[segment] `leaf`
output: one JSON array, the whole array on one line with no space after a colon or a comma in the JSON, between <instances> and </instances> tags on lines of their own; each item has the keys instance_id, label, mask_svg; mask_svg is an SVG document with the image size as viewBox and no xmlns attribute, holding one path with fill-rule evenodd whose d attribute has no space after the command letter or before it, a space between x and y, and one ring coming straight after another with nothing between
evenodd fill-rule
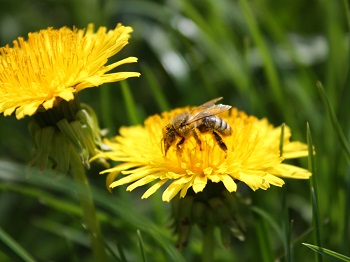
<instances>
[{"instance_id":1,"label":"leaf","mask_svg":"<svg viewBox=\"0 0 350 262\"><path fill-rule=\"evenodd\" d=\"M345 261L350 262L350 258L344 255L338 253L331 250L320 247L313 245L305 243L302 243L302 244L315 251L326 257L327 257L333 260L334 261Z\"/></svg>"},{"instance_id":2,"label":"leaf","mask_svg":"<svg viewBox=\"0 0 350 262\"><path fill-rule=\"evenodd\" d=\"M320 246L321 244L320 227L319 218L319 214L318 210L319 210L318 192L317 188L315 159L312 138L309 124L307 122L307 135L308 149L308 153L309 169L312 174L312 176L310 180L310 185L312 204L312 215L313 213L312 222L313 227L314 239L315 243ZM322 261L322 259L319 254L316 258L316 261Z\"/></svg>"},{"instance_id":3,"label":"leaf","mask_svg":"<svg viewBox=\"0 0 350 262\"><path fill-rule=\"evenodd\" d=\"M7 250L6 254L13 259L13 261L20 259L24 261L33 262L35 261L27 251L17 242L10 236L0 227L0 248L2 251Z\"/></svg>"},{"instance_id":4,"label":"leaf","mask_svg":"<svg viewBox=\"0 0 350 262\"><path fill-rule=\"evenodd\" d=\"M141 231L140 229L137 229L137 233L139 245L142 256L142 260L143 262L147 262L147 260L144 248L143 240L142 236Z\"/></svg>"},{"instance_id":5,"label":"leaf","mask_svg":"<svg viewBox=\"0 0 350 262\"><path fill-rule=\"evenodd\" d=\"M336 133L338 139L346 155L349 164L350 162L350 147L348 142L342 130L338 120L330 102L325 91L321 82L317 82L317 86L320 94L325 106L327 112L331 120L332 124L333 127Z\"/></svg>"}]
</instances>

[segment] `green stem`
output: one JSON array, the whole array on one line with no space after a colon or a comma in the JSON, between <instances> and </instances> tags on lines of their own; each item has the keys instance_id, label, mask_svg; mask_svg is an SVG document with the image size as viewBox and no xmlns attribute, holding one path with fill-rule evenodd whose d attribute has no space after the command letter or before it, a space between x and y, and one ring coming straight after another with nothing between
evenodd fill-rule
<instances>
[{"instance_id":1,"label":"green stem","mask_svg":"<svg viewBox=\"0 0 350 262\"><path fill-rule=\"evenodd\" d=\"M83 212L84 221L86 225L86 227L90 234L91 242L93 252L94 260L92 261L107 261L107 256L105 250L98 220L97 219L96 210L93 201L90 188L89 183L86 176L85 170L78 153L73 149L71 151L71 172L75 180Z\"/></svg>"},{"instance_id":2,"label":"green stem","mask_svg":"<svg viewBox=\"0 0 350 262\"><path fill-rule=\"evenodd\" d=\"M202 254L202 262L210 262L214 261L214 250L215 252L214 245L214 227L212 226L207 225L207 227L203 230L202 230L204 235L203 235Z\"/></svg>"}]
</instances>

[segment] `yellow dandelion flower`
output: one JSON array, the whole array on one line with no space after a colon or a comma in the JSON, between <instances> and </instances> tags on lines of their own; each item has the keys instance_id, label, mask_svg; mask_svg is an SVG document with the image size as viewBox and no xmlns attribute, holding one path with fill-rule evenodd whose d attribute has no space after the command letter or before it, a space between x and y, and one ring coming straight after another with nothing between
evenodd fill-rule
<instances>
[{"instance_id":1,"label":"yellow dandelion flower","mask_svg":"<svg viewBox=\"0 0 350 262\"><path fill-rule=\"evenodd\" d=\"M98 86L104 83L120 81L130 77L136 77L141 74L134 72L126 72L106 73L123 64L136 62L137 58L129 57L120 61L107 65L108 58L119 52L128 42L132 28L123 26L119 24L112 30L107 31L106 27L100 27L95 33L93 24L89 24L86 30L71 29L64 27L57 30L50 28L34 33L29 33L27 42L21 37L14 41L14 48L7 46L0 48L0 112L7 116L16 111L16 118L20 119L27 115L33 115L40 108L47 110L52 108L61 100L69 101L74 99L74 94L86 88Z\"/></svg>"},{"instance_id":2,"label":"yellow dandelion flower","mask_svg":"<svg viewBox=\"0 0 350 262\"><path fill-rule=\"evenodd\" d=\"M285 125L284 133L283 156L280 156L279 150L281 134L281 127L274 127L265 119L258 119L234 108L218 115L232 127L232 134L222 138L227 147L226 152L220 148L217 142L210 133L203 133L197 132L201 143L201 149L193 136L187 138L178 151L176 144L172 145L165 156L162 148L163 128L177 115L190 110L190 108L182 108L149 117L143 126L122 127L118 136L111 140L105 141L113 150L98 155L121 163L100 173L108 173L107 186L113 188L124 184L133 183L126 188L129 191L152 182L156 182L143 194L142 198L147 198L165 184L169 183L162 196L163 201L169 201L179 193L182 199L190 188L196 193L203 191L209 181L217 183L221 181L229 192L237 191L237 181L243 182L255 191L260 188L266 190L272 185L281 186L285 183L281 178L308 179L312 174L307 170L290 164L282 163L284 159L303 157L308 156L307 145L300 142L290 142L291 130ZM120 172L124 177L114 181Z\"/></svg>"}]
</instances>

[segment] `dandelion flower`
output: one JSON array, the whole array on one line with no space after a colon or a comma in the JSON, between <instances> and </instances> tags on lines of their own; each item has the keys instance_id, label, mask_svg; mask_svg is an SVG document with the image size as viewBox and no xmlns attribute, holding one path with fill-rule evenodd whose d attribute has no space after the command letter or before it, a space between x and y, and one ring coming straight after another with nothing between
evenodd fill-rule
<instances>
[{"instance_id":1,"label":"dandelion flower","mask_svg":"<svg viewBox=\"0 0 350 262\"><path fill-rule=\"evenodd\" d=\"M291 130L285 125L284 133L283 154L280 153L281 127L274 127L265 119L258 119L234 108L218 115L232 127L232 135L222 137L227 147L226 152L220 148L216 141L210 133L203 133L197 132L202 144L201 149L194 137L186 138L179 151L174 143L170 148L165 156L162 148L163 128L177 115L190 110L190 108L182 108L149 117L142 126L121 127L119 135L112 139L105 141L113 150L98 155L119 162L119 164L100 173L109 173L107 177L107 186L113 188L124 184L133 183L127 187L128 191L153 182L152 186L143 194L142 198L147 198L168 182L162 197L163 201L169 201L179 194L182 199L190 188L196 193L203 191L209 182L222 183L228 192L233 192L237 190L237 184L240 180L253 190L262 189L266 190L272 185L281 187L284 183L283 178L307 179L312 175L308 170L282 162L286 159L308 156L307 145L300 142L290 142ZM114 181L121 172L125 176Z\"/></svg>"},{"instance_id":2,"label":"dandelion flower","mask_svg":"<svg viewBox=\"0 0 350 262\"><path fill-rule=\"evenodd\" d=\"M21 37L13 42L13 47L7 46L0 48L0 112L7 116L15 112L18 119L35 114L39 110L47 110L52 108L61 100L69 101L73 100L76 93L84 89L100 85L104 83L120 81L130 77L137 77L140 73L132 72L124 72L106 73L123 64L136 62L138 58L130 57L105 66L109 58L119 52L128 42L132 28L123 26L119 24L112 30L107 31L106 27L101 27L94 33L94 27L91 23L86 30L71 29L64 27L57 30L50 28L33 33L29 33L27 42Z\"/></svg>"}]
</instances>

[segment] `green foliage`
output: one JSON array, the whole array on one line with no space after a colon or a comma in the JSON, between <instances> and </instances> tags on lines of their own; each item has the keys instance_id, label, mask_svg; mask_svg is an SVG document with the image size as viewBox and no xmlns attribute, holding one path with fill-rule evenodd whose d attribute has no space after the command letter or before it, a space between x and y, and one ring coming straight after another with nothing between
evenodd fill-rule
<instances>
[{"instance_id":1,"label":"green foliage","mask_svg":"<svg viewBox=\"0 0 350 262\"><path fill-rule=\"evenodd\" d=\"M314 245L306 244L308 243L303 243L303 245L304 245L315 251L325 257L327 257L331 259L333 261L341 261L348 262L350 261L350 257L348 257L333 251L328 249L319 247Z\"/></svg>"},{"instance_id":2,"label":"green foliage","mask_svg":"<svg viewBox=\"0 0 350 262\"><path fill-rule=\"evenodd\" d=\"M321 230L319 218L319 207L318 196L317 177L316 166L315 162L314 149L311 132L310 129L308 122L307 125L307 131L308 151L309 169L312 173L313 175L310 180L310 186L311 196L313 217L312 218L312 226L313 230L314 240L317 245L321 246L321 234L320 232ZM316 261L322 261L322 258L317 254L319 256L316 256Z\"/></svg>"},{"instance_id":3,"label":"green foliage","mask_svg":"<svg viewBox=\"0 0 350 262\"><path fill-rule=\"evenodd\" d=\"M251 215L243 218L247 224L244 243L233 238L228 246L223 244L215 234L215 261L268 261L279 259L295 261L310 261L318 256L301 244L305 242L315 245L314 250L327 253L324 247L350 257L350 192L349 141L350 130L349 105L350 98L349 7L347 1L200 0L141 0L116 1L50 0L43 1L23 0L0 1L0 46L11 44L14 39L27 33L49 27L73 26L84 27L90 22L112 28L119 22L135 28L129 43L113 60L131 56L140 58L137 64L123 65L123 71L140 71L141 77L80 92L79 99L95 109L102 129L108 129L108 136L116 135L120 126L140 123L148 116L171 108L200 104L213 98L223 96L223 102L259 117L267 117L275 126L284 123L292 128L292 139L307 142L314 147L315 155L309 159L309 167L315 174L311 181L288 180L282 190L275 187L254 192L240 184L239 192L252 201ZM29 118L18 121L11 117L0 116L0 261L92 261L89 238L82 221L82 210L76 194L74 181L71 177L45 171L24 168L31 158L32 141L27 129ZM157 261L199 261L203 235L197 230L191 232L188 246L179 252L175 247L176 239L170 227L170 205L162 202L159 193L146 200L141 200L139 191L125 192L125 187L117 188L111 195L105 188L105 177L97 174L105 168L93 163L88 174L106 248L111 261ZM307 159L292 163L307 168ZM305 126L308 121L310 127L306 130Z\"/></svg>"}]
</instances>

